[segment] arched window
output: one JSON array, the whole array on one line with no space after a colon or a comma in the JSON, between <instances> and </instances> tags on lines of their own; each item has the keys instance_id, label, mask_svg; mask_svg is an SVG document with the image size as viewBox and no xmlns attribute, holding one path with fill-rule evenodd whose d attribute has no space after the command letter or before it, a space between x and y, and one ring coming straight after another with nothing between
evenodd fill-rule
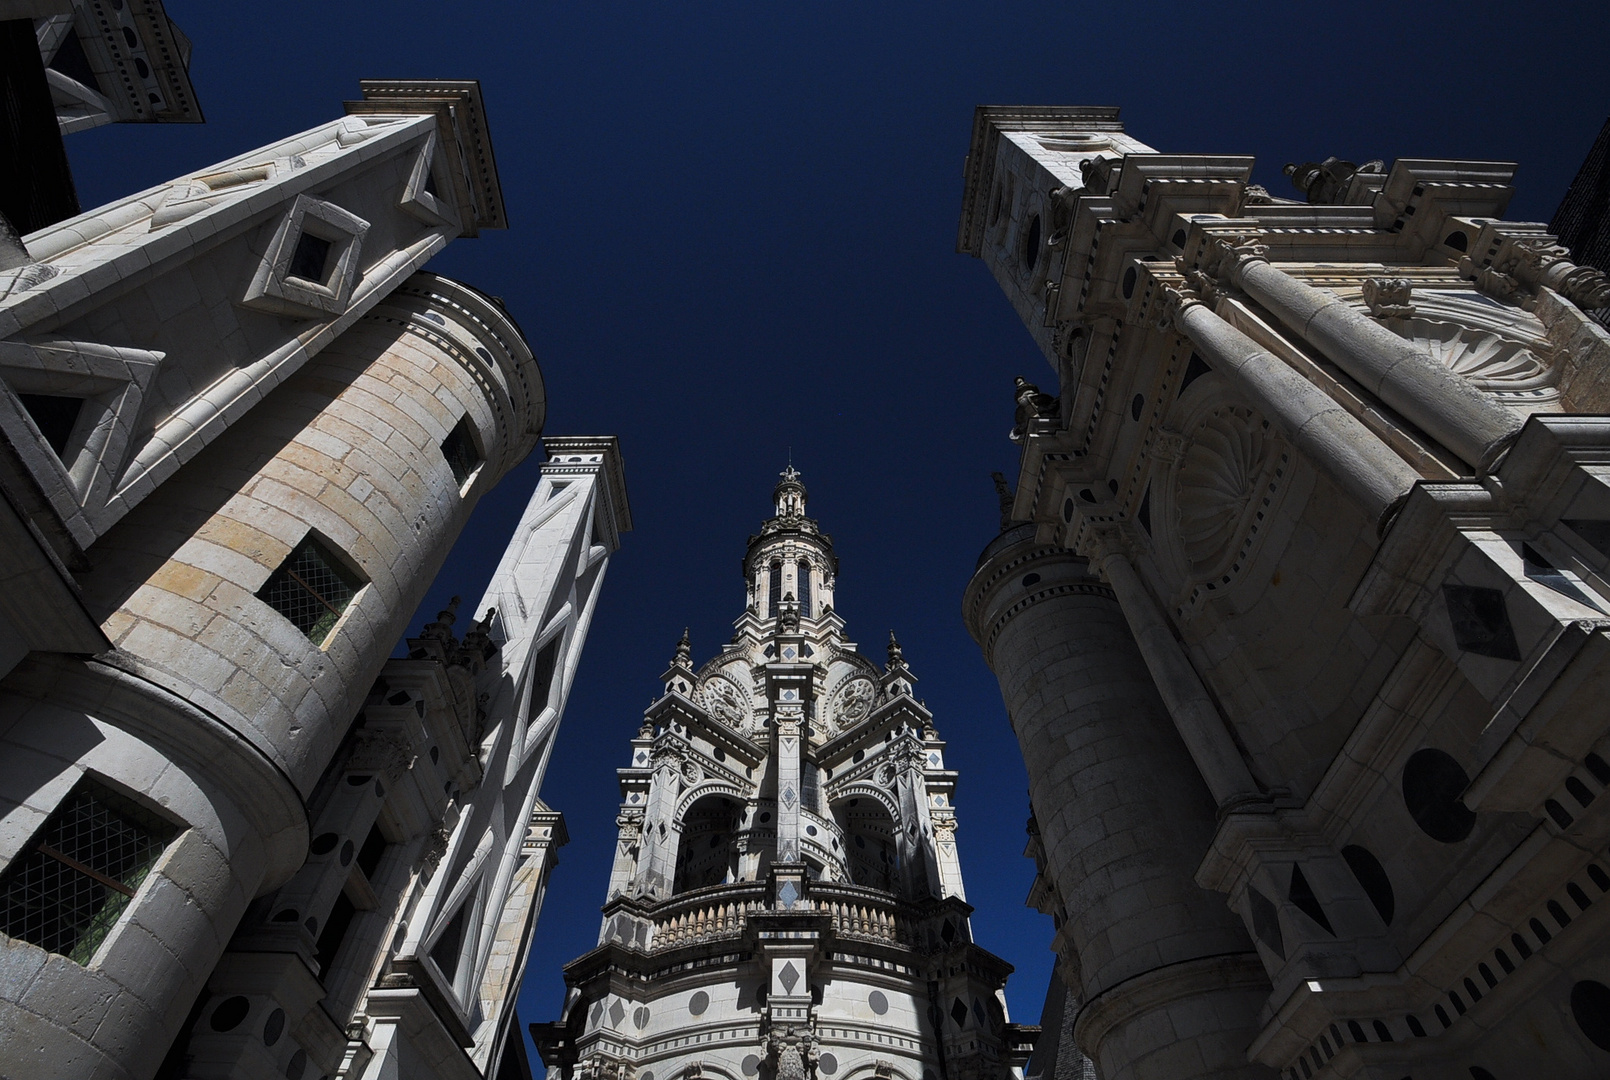
<instances>
[{"instance_id":1,"label":"arched window","mask_svg":"<svg viewBox=\"0 0 1610 1080\"><path fill-rule=\"evenodd\" d=\"M774 560L770 565L768 592L768 607L767 618L773 618L777 616L782 592L782 561Z\"/></svg>"},{"instance_id":2,"label":"arched window","mask_svg":"<svg viewBox=\"0 0 1610 1080\"><path fill-rule=\"evenodd\" d=\"M801 618L813 618L811 586L811 570L809 562L803 559L798 562L797 569L797 584Z\"/></svg>"},{"instance_id":3,"label":"arched window","mask_svg":"<svg viewBox=\"0 0 1610 1080\"><path fill-rule=\"evenodd\" d=\"M831 809L844 838L844 849L851 881L856 884L896 893L901 891L900 859L894 823L882 805L872 798L856 797L834 804Z\"/></svg>"},{"instance_id":4,"label":"arched window","mask_svg":"<svg viewBox=\"0 0 1610 1080\"><path fill-rule=\"evenodd\" d=\"M731 845L731 837L741 819L741 810L735 802L725 796L711 795L698 800L684 812L673 887L675 893L735 880L738 868L736 864L737 850Z\"/></svg>"}]
</instances>

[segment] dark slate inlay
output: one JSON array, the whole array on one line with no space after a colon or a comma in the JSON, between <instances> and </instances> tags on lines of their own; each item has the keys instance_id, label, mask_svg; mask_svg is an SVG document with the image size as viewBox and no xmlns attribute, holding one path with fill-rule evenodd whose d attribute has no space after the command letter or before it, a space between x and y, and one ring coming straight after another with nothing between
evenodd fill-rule
<instances>
[{"instance_id":1,"label":"dark slate inlay","mask_svg":"<svg viewBox=\"0 0 1610 1080\"><path fill-rule=\"evenodd\" d=\"M1395 912L1395 898L1389 876L1380 862L1372 853L1362 846L1350 845L1342 849L1341 854L1358 882L1386 925L1390 926Z\"/></svg>"},{"instance_id":2,"label":"dark slate inlay","mask_svg":"<svg viewBox=\"0 0 1610 1080\"><path fill-rule=\"evenodd\" d=\"M1293 864L1288 894L1288 898L1292 904L1322 927L1330 936L1335 936L1335 932L1317 897L1298 864Z\"/></svg>"},{"instance_id":3,"label":"dark slate inlay","mask_svg":"<svg viewBox=\"0 0 1610 1080\"><path fill-rule=\"evenodd\" d=\"M1442 589L1457 646L1460 650L1504 660L1519 661L1520 655L1502 593L1492 588L1446 584Z\"/></svg>"},{"instance_id":4,"label":"dark slate inlay","mask_svg":"<svg viewBox=\"0 0 1610 1080\"><path fill-rule=\"evenodd\" d=\"M1254 932L1261 941L1281 958L1285 959L1283 936L1274 904L1256 888L1248 888L1249 906Z\"/></svg>"}]
</instances>

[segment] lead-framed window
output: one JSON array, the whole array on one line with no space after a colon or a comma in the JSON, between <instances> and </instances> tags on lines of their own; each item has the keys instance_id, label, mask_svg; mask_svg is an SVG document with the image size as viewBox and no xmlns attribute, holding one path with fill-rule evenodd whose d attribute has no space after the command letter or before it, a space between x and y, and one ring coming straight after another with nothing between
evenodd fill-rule
<instances>
[{"instance_id":1,"label":"lead-framed window","mask_svg":"<svg viewBox=\"0 0 1610 1080\"><path fill-rule=\"evenodd\" d=\"M0 877L0 931L87 966L179 829L127 798L87 779L73 789Z\"/></svg>"},{"instance_id":2,"label":"lead-framed window","mask_svg":"<svg viewBox=\"0 0 1610 1080\"><path fill-rule=\"evenodd\" d=\"M259 591L256 596L290 621L315 645L322 646L351 601L367 582L313 534L309 534L292 551Z\"/></svg>"}]
</instances>

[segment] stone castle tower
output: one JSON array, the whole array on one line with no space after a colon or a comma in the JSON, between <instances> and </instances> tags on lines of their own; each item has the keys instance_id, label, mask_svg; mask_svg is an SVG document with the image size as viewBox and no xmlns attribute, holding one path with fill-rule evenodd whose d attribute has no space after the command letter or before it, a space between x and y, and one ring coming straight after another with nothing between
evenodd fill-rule
<instances>
[{"instance_id":1,"label":"stone castle tower","mask_svg":"<svg viewBox=\"0 0 1610 1080\"><path fill-rule=\"evenodd\" d=\"M748 601L732 639L717 656L696 669L685 635L662 678L664 694L649 707L620 778L619 838L598 947L564 969L569 992L561 1021L532 1028L552 1076L642 1080L719 1076L731 1080L863 1080L984 1080L1019 1075L1035 1031L1007 1023L1003 987L1011 967L973 943L954 837L956 773L945 767L943 744L892 633L882 670L856 651L834 606L837 563L829 537L805 513L806 490L791 467L775 490L775 513L750 540L743 564Z\"/></svg>"},{"instance_id":2,"label":"stone castle tower","mask_svg":"<svg viewBox=\"0 0 1610 1080\"><path fill-rule=\"evenodd\" d=\"M291 1079L524 1076L514 997L561 825L537 792L608 559L631 522L613 439L547 438L548 462L515 542L473 619L447 612L389 656L476 503L540 443L548 401L532 349L500 301L421 267L452 240L506 224L480 87L469 81L369 81L341 118L24 236L0 243L0 675L0 1073L15 1080L75 1077L132 1080L283 1076Z\"/></svg>"},{"instance_id":3,"label":"stone castle tower","mask_svg":"<svg viewBox=\"0 0 1610 1080\"><path fill-rule=\"evenodd\" d=\"M1542 224L1503 221L1515 166L1485 161L1312 162L1288 167L1296 200L1251 185L1249 157L1160 154L1126 134L1113 108L981 107L973 127L958 247L987 266L1049 361L1055 394L1019 379L1014 437L1023 453L1015 495L964 596L965 619L997 677L1029 770L1037 904L1057 917L1056 947L1074 1034L1105 1080L1240 1077L1472 1080L1543 1075L1573 1080L1610 1075L1610 729L1602 705L1610 668L1610 501L1603 465L1610 439L1610 337L1589 315L1610 303L1605 275L1573 261Z\"/></svg>"}]
</instances>

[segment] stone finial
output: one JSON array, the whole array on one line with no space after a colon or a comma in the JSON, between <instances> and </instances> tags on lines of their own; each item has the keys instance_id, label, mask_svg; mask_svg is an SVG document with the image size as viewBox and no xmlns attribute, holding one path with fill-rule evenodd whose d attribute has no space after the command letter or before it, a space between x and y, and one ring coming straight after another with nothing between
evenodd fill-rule
<instances>
[{"instance_id":1,"label":"stone finial","mask_svg":"<svg viewBox=\"0 0 1610 1080\"><path fill-rule=\"evenodd\" d=\"M1368 161L1362 165L1331 156L1321 162L1287 163L1282 171L1311 204L1340 204L1344 202L1354 176L1360 174L1379 174L1385 172L1385 165L1383 160Z\"/></svg>"},{"instance_id":2,"label":"stone finial","mask_svg":"<svg viewBox=\"0 0 1610 1080\"><path fill-rule=\"evenodd\" d=\"M1014 442L1021 442L1028 437L1033 422L1038 419L1057 417L1059 409L1057 398L1042 392L1038 386L1017 375L1015 379L1014 398L1017 404L1014 416L1014 426L1009 437Z\"/></svg>"},{"instance_id":3,"label":"stone finial","mask_svg":"<svg viewBox=\"0 0 1610 1080\"><path fill-rule=\"evenodd\" d=\"M677 644L673 661L674 666L690 667L691 662L691 648L689 628L685 627L683 634Z\"/></svg>"},{"instance_id":4,"label":"stone finial","mask_svg":"<svg viewBox=\"0 0 1610 1080\"><path fill-rule=\"evenodd\" d=\"M1000 527L1002 532L1007 531L1013 524L1012 512L1014 501L1014 496L1003 473L998 471L991 474L999 504L1000 518Z\"/></svg>"},{"instance_id":5,"label":"stone finial","mask_svg":"<svg viewBox=\"0 0 1610 1080\"><path fill-rule=\"evenodd\" d=\"M449 601L446 607L439 612L435 620L426 624L422 631L421 636L451 642L455 641L451 629L456 620L456 612L461 602L461 597L455 595Z\"/></svg>"},{"instance_id":6,"label":"stone finial","mask_svg":"<svg viewBox=\"0 0 1610 1080\"><path fill-rule=\"evenodd\" d=\"M777 517L803 517L808 492L800 479L800 474L790 463L784 471L779 474L781 478L774 490L774 500Z\"/></svg>"},{"instance_id":7,"label":"stone finial","mask_svg":"<svg viewBox=\"0 0 1610 1080\"><path fill-rule=\"evenodd\" d=\"M887 668L906 667L903 655L903 651L897 639L894 631L890 630L887 651L888 659Z\"/></svg>"}]
</instances>

